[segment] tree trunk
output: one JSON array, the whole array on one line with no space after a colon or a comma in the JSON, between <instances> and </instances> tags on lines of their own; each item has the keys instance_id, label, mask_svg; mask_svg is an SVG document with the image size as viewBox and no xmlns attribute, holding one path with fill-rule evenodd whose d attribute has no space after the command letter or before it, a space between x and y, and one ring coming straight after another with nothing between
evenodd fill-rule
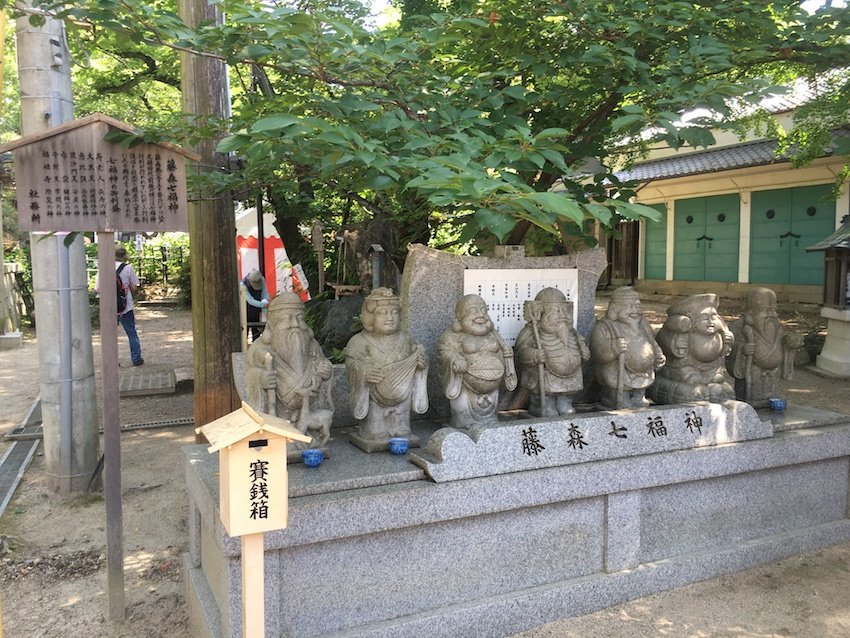
<instances>
[{"instance_id":1,"label":"tree trunk","mask_svg":"<svg viewBox=\"0 0 850 638\"><path fill-rule=\"evenodd\" d=\"M238 408L240 401L234 384L230 353L240 350L239 305L235 244L235 217L231 198L227 195L211 200L202 200L191 204L189 219L190 230L194 359L194 413L196 426L204 425ZM184 111L194 115L201 123L211 117L226 118L230 113L226 65L219 61L182 52L181 57L181 85ZM221 22L223 17L214 5L202 0L179 0L180 15L189 27L196 27L201 21ZM215 151L215 141L201 143L195 150L202 156L201 165L205 170L220 170L226 166L226 159Z\"/></svg>"}]
</instances>

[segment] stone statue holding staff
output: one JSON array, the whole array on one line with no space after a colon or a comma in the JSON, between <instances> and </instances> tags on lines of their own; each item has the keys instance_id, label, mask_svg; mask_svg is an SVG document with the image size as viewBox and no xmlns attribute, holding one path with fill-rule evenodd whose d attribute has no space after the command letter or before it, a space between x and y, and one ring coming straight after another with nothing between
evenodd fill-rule
<instances>
[{"instance_id":1,"label":"stone statue holding staff","mask_svg":"<svg viewBox=\"0 0 850 638\"><path fill-rule=\"evenodd\" d=\"M735 378L735 397L758 406L766 404L768 398L777 395L780 378L788 380L792 378L796 351L802 347L801 335L785 331L778 318L776 310L776 295L771 289L761 287L750 290L746 298L746 308L741 318L731 322L729 327L735 337L731 354L726 360L727 371Z\"/></svg>"},{"instance_id":2,"label":"stone statue holding staff","mask_svg":"<svg viewBox=\"0 0 850 638\"><path fill-rule=\"evenodd\" d=\"M313 441L310 446L318 447L327 442L333 413L331 393L332 365L324 355L305 320L303 303L297 294L285 292L278 295L269 305L267 327L249 347L245 360L246 401L252 408L289 420L303 433L312 432ZM304 447L303 443L296 443L296 447Z\"/></svg>"},{"instance_id":3,"label":"stone statue holding staff","mask_svg":"<svg viewBox=\"0 0 850 638\"><path fill-rule=\"evenodd\" d=\"M591 332L590 345L596 378L602 388L601 405L606 408L642 407L650 404L645 394L655 379L655 372L665 365L666 359L653 334L652 328L642 312L638 293L631 287L625 286L614 290L605 316L597 321Z\"/></svg>"}]
</instances>

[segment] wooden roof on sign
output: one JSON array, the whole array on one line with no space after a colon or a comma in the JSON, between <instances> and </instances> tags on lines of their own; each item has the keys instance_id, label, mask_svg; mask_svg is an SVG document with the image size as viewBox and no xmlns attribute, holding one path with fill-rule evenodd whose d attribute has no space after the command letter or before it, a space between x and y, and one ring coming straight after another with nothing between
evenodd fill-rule
<instances>
[{"instance_id":1,"label":"wooden roof on sign","mask_svg":"<svg viewBox=\"0 0 850 638\"><path fill-rule=\"evenodd\" d=\"M262 430L290 439L308 443L313 439L309 436L292 427L291 421L263 413L257 412L243 401L239 409L196 429L196 433L202 433L210 443L208 453L213 453L238 442Z\"/></svg>"},{"instance_id":2,"label":"wooden roof on sign","mask_svg":"<svg viewBox=\"0 0 850 638\"><path fill-rule=\"evenodd\" d=\"M32 135L26 136L0 146L0 153L10 151L66 133L96 123L101 122L111 127L130 133L136 133L138 129L130 125L99 113L90 115ZM150 142L152 144L166 148L193 161L201 161L201 155L168 142Z\"/></svg>"},{"instance_id":3,"label":"wooden roof on sign","mask_svg":"<svg viewBox=\"0 0 850 638\"><path fill-rule=\"evenodd\" d=\"M130 126L101 114L94 114L4 145L4 149L14 151L19 229L29 231L47 232L60 231L155 231L188 231L187 159L198 159L198 155L169 143L139 143L128 148L106 141L105 136L114 131L134 132Z\"/></svg>"}]
</instances>

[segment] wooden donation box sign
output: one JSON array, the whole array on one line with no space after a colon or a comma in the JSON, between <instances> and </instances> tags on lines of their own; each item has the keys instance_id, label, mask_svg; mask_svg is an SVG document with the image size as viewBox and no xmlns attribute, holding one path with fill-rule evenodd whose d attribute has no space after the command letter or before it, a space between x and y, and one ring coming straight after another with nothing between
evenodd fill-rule
<instances>
[{"instance_id":1,"label":"wooden donation box sign","mask_svg":"<svg viewBox=\"0 0 850 638\"><path fill-rule=\"evenodd\" d=\"M288 521L287 441L309 442L311 438L294 428L288 420L257 412L244 402L240 409L196 429L210 441L209 453L219 452L220 473L219 477L221 521L230 537L242 536L286 528Z\"/></svg>"},{"instance_id":2,"label":"wooden donation box sign","mask_svg":"<svg viewBox=\"0 0 850 638\"><path fill-rule=\"evenodd\" d=\"M22 231L136 231L145 232L168 231L188 231L188 219L185 159L199 161L199 155L168 143L144 143L126 148L103 139L111 131L134 132L134 127L100 114L94 114L2 146L3 151L14 150L19 222Z\"/></svg>"}]
</instances>

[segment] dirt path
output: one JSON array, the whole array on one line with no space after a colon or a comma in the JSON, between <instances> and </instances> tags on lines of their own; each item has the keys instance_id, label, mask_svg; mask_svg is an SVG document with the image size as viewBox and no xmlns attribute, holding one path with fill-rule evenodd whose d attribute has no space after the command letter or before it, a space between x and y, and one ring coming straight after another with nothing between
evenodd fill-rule
<instances>
[{"instance_id":1,"label":"dirt path","mask_svg":"<svg viewBox=\"0 0 850 638\"><path fill-rule=\"evenodd\" d=\"M61 499L47 493L42 456L37 456L0 522L0 586L4 635L8 638L184 638L190 635L182 590L179 557L187 546L186 499L179 447L195 440L190 426L131 431L122 435L122 470L127 621L113 624L107 617L105 555L105 510L102 495ZM785 636L836 638L850 636L850 543L771 565L685 587L586 616L553 623L518 635L523 638L576 637L690 636L695 637L745 636L762 638ZM141 308L138 320L145 362L149 366L192 367L190 314L181 310ZM19 424L38 392L37 346L30 338L21 349L0 353L0 435ZM788 395L791 402L850 414L850 381L830 381L799 369ZM192 394L184 391L173 395L121 399L122 423L134 424L192 416ZM662 314L670 299L661 298L644 303L648 311ZM122 332L118 350L123 366L130 360ZM9 444L0 440L0 456Z\"/></svg>"},{"instance_id":2,"label":"dirt path","mask_svg":"<svg viewBox=\"0 0 850 638\"><path fill-rule=\"evenodd\" d=\"M105 505L101 494L60 499L47 491L42 454L36 456L0 522L0 535L12 549L0 557L0 589L2 593L3 628L8 638L81 638L85 637L154 638L184 638L190 635L181 584L180 556L187 544L185 491L179 448L195 441L192 426L131 431L122 435L122 478L127 622L117 625L108 620L105 560ZM137 310L143 353L148 367L192 366L191 316L187 311L152 309ZM0 352L0 435L19 424L38 392L38 356L36 343L29 339L20 350ZM193 400L190 391L171 395L121 399L122 424L138 424L192 416ZM119 359L122 366L130 365L127 339L119 329ZM96 378L100 378L99 342L95 342ZM9 443L0 443L0 456Z\"/></svg>"}]
</instances>

